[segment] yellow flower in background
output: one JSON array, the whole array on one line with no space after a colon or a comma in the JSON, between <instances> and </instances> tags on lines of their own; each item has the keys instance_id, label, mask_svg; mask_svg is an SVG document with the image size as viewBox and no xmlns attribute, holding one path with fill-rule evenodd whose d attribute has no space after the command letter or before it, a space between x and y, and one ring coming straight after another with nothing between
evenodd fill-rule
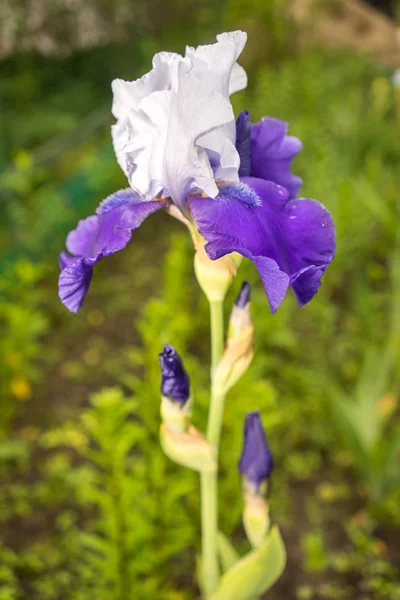
<instances>
[{"instance_id":1,"label":"yellow flower in background","mask_svg":"<svg viewBox=\"0 0 400 600\"><path fill-rule=\"evenodd\" d=\"M22 401L26 400L31 396L32 390L30 382L23 376L21 374L20 376L16 376L11 379L10 384L10 391L13 396L17 399Z\"/></svg>"}]
</instances>

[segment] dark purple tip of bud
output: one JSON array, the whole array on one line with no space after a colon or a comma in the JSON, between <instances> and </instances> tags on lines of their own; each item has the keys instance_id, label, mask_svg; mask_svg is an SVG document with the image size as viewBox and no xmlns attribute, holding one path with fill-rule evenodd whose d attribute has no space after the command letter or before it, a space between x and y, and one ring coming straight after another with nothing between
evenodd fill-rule
<instances>
[{"instance_id":1,"label":"dark purple tip of bud","mask_svg":"<svg viewBox=\"0 0 400 600\"><path fill-rule=\"evenodd\" d=\"M236 146L240 159L239 176L242 177L251 175L251 123L248 111L241 111L236 122Z\"/></svg>"},{"instance_id":2,"label":"dark purple tip of bud","mask_svg":"<svg viewBox=\"0 0 400 600\"><path fill-rule=\"evenodd\" d=\"M266 435L263 428L259 411L247 413L244 425L244 440L242 452L238 465L238 469L246 479L258 489L263 482L267 480L270 476L274 466L273 457L267 441Z\"/></svg>"},{"instance_id":3,"label":"dark purple tip of bud","mask_svg":"<svg viewBox=\"0 0 400 600\"><path fill-rule=\"evenodd\" d=\"M184 367L180 356L172 346L165 344L163 352L159 354L159 358L162 378L161 383L161 391L162 395L167 397L171 400L180 404L183 406L189 397L190 391L190 382L189 377Z\"/></svg>"},{"instance_id":4,"label":"dark purple tip of bud","mask_svg":"<svg viewBox=\"0 0 400 600\"><path fill-rule=\"evenodd\" d=\"M243 281L241 289L235 301L235 304L238 308L243 309L247 304L250 301L251 289L250 283L246 281Z\"/></svg>"}]
</instances>

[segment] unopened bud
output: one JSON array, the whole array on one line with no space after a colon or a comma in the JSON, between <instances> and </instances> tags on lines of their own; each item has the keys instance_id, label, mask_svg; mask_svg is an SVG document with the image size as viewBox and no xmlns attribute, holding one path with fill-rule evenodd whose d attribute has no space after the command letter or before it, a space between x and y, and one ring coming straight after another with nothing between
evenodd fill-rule
<instances>
[{"instance_id":1,"label":"unopened bud","mask_svg":"<svg viewBox=\"0 0 400 600\"><path fill-rule=\"evenodd\" d=\"M193 426L190 424L186 432L181 432L170 429L163 423L160 429L160 443L166 455L172 460L178 464L202 472L213 472L217 470L217 466L215 452L214 448L210 445L201 433Z\"/></svg>"},{"instance_id":2,"label":"unopened bud","mask_svg":"<svg viewBox=\"0 0 400 600\"><path fill-rule=\"evenodd\" d=\"M268 480L272 472L274 465L273 458L261 420L259 411L254 411L246 414L243 437L243 447L238 467L246 483L246 491L258 495L264 491L262 487Z\"/></svg>"},{"instance_id":3,"label":"unopened bud","mask_svg":"<svg viewBox=\"0 0 400 600\"><path fill-rule=\"evenodd\" d=\"M224 300L226 293L230 286L233 278L236 274L239 262L239 255L236 253L225 256L216 260L211 260L208 256L205 250L203 241L196 243L196 251L194 259L194 268L197 280L201 288L205 294L209 302L220 302Z\"/></svg>"},{"instance_id":4,"label":"unopened bud","mask_svg":"<svg viewBox=\"0 0 400 600\"><path fill-rule=\"evenodd\" d=\"M246 415L244 427L244 439L242 452L238 466L243 478L243 486L245 506L243 513L243 522L247 537L254 547L258 547L263 541L269 530L270 525L268 504L265 499L268 481L273 468L273 459L262 424L259 412L253 412Z\"/></svg>"},{"instance_id":5,"label":"unopened bud","mask_svg":"<svg viewBox=\"0 0 400 600\"><path fill-rule=\"evenodd\" d=\"M243 282L242 287L231 312L228 331L226 346L223 356L216 370L213 384L218 393L226 393L240 378L246 371L254 355L254 328L251 317L250 308L250 284L247 282Z\"/></svg>"},{"instance_id":6,"label":"unopened bud","mask_svg":"<svg viewBox=\"0 0 400 600\"><path fill-rule=\"evenodd\" d=\"M172 346L166 344L162 353L159 354L159 358L162 378L161 383L161 392L162 396L161 407L161 418L167 425L171 429L178 431L185 431L188 426L191 414L191 410L192 400L190 392L190 382L189 377L184 367L180 356Z\"/></svg>"}]
</instances>

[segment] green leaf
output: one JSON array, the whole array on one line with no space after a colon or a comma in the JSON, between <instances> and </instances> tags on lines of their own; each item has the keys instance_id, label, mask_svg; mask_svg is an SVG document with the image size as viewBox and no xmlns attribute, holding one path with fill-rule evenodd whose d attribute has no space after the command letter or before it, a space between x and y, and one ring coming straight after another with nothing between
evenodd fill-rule
<instances>
[{"instance_id":1,"label":"green leaf","mask_svg":"<svg viewBox=\"0 0 400 600\"><path fill-rule=\"evenodd\" d=\"M222 566L224 572L228 571L239 559L240 557L228 538L223 532L219 531L217 539L218 551Z\"/></svg>"},{"instance_id":2,"label":"green leaf","mask_svg":"<svg viewBox=\"0 0 400 600\"><path fill-rule=\"evenodd\" d=\"M262 545L256 550L251 551L240 560L227 572L222 577L216 593L212 596L212 600L253 600L268 590L277 580L283 572L286 562L286 553L284 544L278 528L276 526L271 529L270 534Z\"/></svg>"}]
</instances>

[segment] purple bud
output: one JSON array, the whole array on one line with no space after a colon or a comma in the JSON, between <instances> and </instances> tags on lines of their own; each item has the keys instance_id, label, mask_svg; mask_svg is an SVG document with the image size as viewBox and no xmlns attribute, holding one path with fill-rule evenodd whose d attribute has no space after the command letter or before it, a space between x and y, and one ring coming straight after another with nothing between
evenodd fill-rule
<instances>
[{"instance_id":1,"label":"purple bud","mask_svg":"<svg viewBox=\"0 0 400 600\"><path fill-rule=\"evenodd\" d=\"M239 176L242 177L251 175L251 123L248 111L241 111L236 122L236 146L240 159Z\"/></svg>"},{"instance_id":2,"label":"purple bud","mask_svg":"<svg viewBox=\"0 0 400 600\"><path fill-rule=\"evenodd\" d=\"M244 440L242 452L239 462L238 468L246 480L258 490L262 483L266 481L270 476L274 465L271 451L268 445L267 440L262 424L259 411L247 413L244 425Z\"/></svg>"},{"instance_id":3,"label":"purple bud","mask_svg":"<svg viewBox=\"0 0 400 600\"><path fill-rule=\"evenodd\" d=\"M251 289L250 283L246 281L243 281L241 289L235 301L235 305L240 309L244 309L248 302L250 301Z\"/></svg>"},{"instance_id":4,"label":"purple bud","mask_svg":"<svg viewBox=\"0 0 400 600\"><path fill-rule=\"evenodd\" d=\"M165 344L163 352L159 354L159 358L162 378L161 383L161 391L162 395L168 398L172 401L184 405L189 398L190 390L190 382L188 374L185 370L180 356L172 346Z\"/></svg>"}]
</instances>

